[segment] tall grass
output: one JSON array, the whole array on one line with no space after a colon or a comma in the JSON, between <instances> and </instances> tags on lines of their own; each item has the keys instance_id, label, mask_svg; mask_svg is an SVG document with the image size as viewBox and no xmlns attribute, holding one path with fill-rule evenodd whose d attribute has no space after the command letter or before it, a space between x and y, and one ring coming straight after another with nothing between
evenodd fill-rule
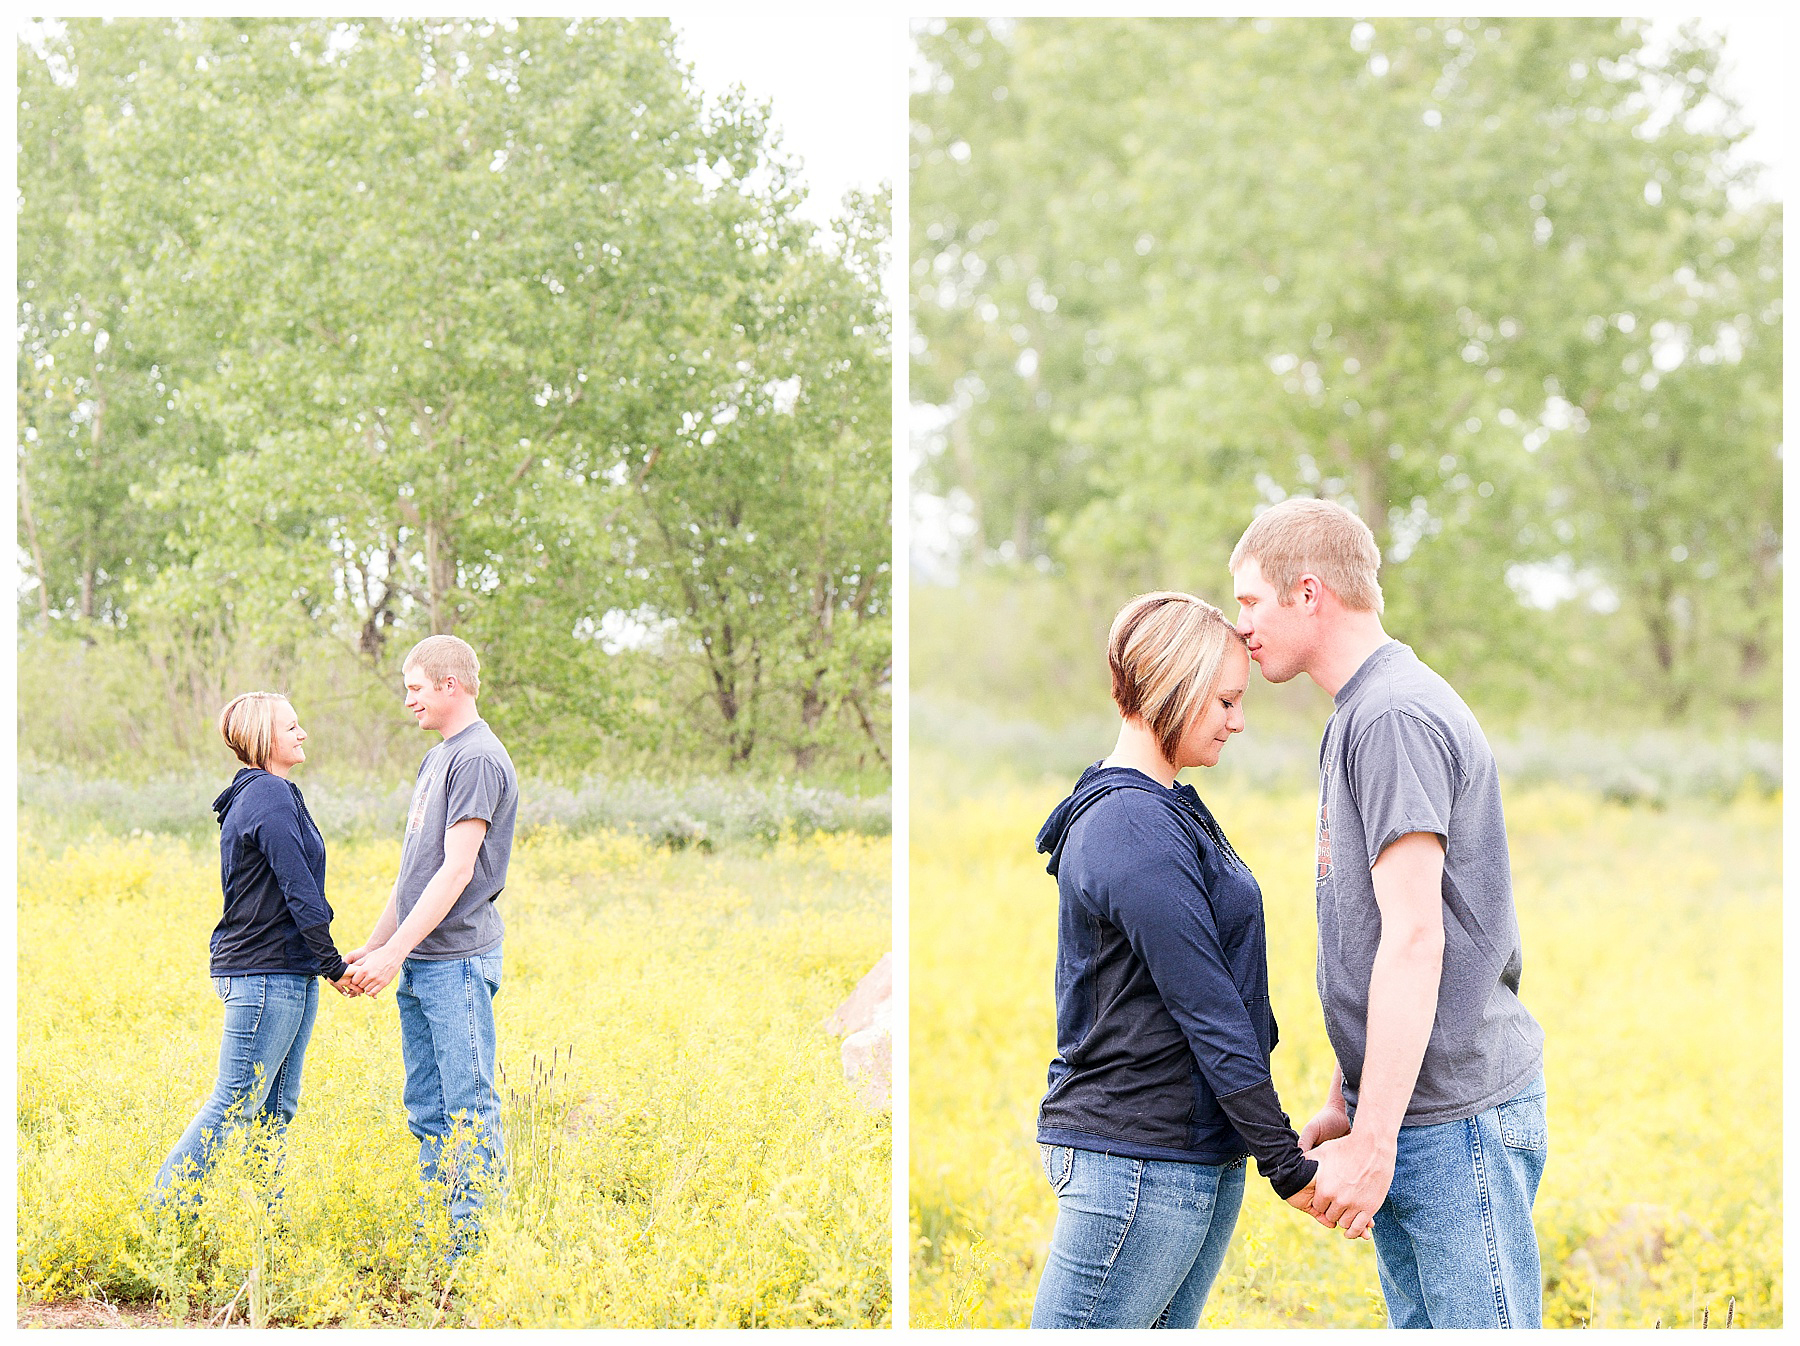
<instances>
[{"instance_id":1,"label":"tall grass","mask_svg":"<svg viewBox=\"0 0 1800 1346\"><path fill-rule=\"evenodd\" d=\"M886 836L891 826L888 794L865 796L780 780L766 781L704 776L677 781L589 776L570 784L522 779L518 825L523 831L550 826L572 834L626 833L677 849L740 842L770 843L785 834L845 833ZM165 834L201 841L218 834L210 803L231 778L236 766L148 781L90 777L61 768L24 765L19 772L19 798L45 842L78 840L93 832ZM309 768L295 779L305 792L308 808L326 837L377 839L402 833L412 785L410 777L383 783L314 774Z\"/></svg>"},{"instance_id":2,"label":"tall grass","mask_svg":"<svg viewBox=\"0 0 1800 1346\"><path fill-rule=\"evenodd\" d=\"M95 837L70 845L41 844L27 815L20 854L18 1287L23 1302L86 1296L157 1303L171 1318L346 1326L879 1326L889 1322L889 1122L856 1106L822 1021L889 944L888 841L851 832L677 854L643 836L540 829L517 846L506 895L505 974L496 1005L511 1176L481 1246L447 1277L440 1256L447 1231L440 1201L422 1200L402 1102L398 1029L390 992L371 1002L323 994L299 1114L287 1137L284 1199L271 1219L266 1154L231 1146L208 1180L192 1231L138 1207L159 1162L212 1085L221 1013L206 975L206 938L218 909L216 849L165 836ZM330 853L330 890L341 944L358 942L384 902L399 855L396 841L341 842Z\"/></svg>"},{"instance_id":3,"label":"tall grass","mask_svg":"<svg viewBox=\"0 0 1800 1346\"><path fill-rule=\"evenodd\" d=\"M1534 1212L1544 1261L1546 1325L1620 1327L1719 1324L1733 1298L1739 1326L1778 1326L1782 1320L1781 802L1753 789L1728 803L1690 799L1660 811L1557 785L1513 786L1506 795L1515 889L1526 954L1521 997L1545 1028L1552 1149ZM919 1326L1024 1326L1056 1212L1034 1145L1035 1113L1054 1046L1053 974L1056 890L1030 840L1066 782L947 792L930 784L952 774L927 752L915 752L911 864L911 1117L912 1321ZM1252 789L1203 772L1198 784L1263 887L1268 915L1272 998L1282 1031L1272 1068L1285 1108L1303 1120L1323 1101L1333 1064L1313 986L1313 789ZM1235 1239L1204 1319L1207 1326L1376 1326L1385 1320L1371 1248L1323 1231L1253 1178Z\"/></svg>"}]
</instances>

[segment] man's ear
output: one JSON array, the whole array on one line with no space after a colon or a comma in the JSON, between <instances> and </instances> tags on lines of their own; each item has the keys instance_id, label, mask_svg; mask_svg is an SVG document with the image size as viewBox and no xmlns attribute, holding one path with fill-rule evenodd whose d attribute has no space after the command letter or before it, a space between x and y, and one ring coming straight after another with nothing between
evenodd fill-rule
<instances>
[{"instance_id":1,"label":"man's ear","mask_svg":"<svg viewBox=\"0 0 1800 1346\"><path fill-rule=\"evenodd\" d=\"M1308 613L1316 613L1323 595L1324 587L1318 577L1310 573L1304 573L1296 584L1298 600Z\"/></svg>"}]
</instances>

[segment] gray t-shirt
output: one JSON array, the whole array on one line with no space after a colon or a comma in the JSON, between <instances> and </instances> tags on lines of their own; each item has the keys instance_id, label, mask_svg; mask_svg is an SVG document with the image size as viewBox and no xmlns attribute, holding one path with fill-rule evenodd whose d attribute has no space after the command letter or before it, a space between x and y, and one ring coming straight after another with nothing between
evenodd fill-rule
<instances>
[{"instance_id":1,"label":"gray t-shirt","mask_svg":"<svg viewBox=\"0 0 1800 1346\"><path fill-rule=\"evenodd\" d=\"M518 794L516 776L508 754L484 720L478 720L430 749L421 763L410 805L396 891L398 920L404 921L445 859L444 837L450 825L476 817L488 822L470 882L435 929L417 945L410 956L429 961L446 961L490 953L501 945L504 928L495 900L505 885L516 816Z\"/></svg>"},{"instance_id":2,"label":"gray t-shirt","mask_svg":"<svg viewBox=\"0 0 1800 1346\"><path fill-rule=\"evenodd\" d=\"M1497 770L1488 744L1469 708L1447 683L1402 643L1391 640L1372 654L1340 690L1320 748L1321 792L1317 842L1318 984L1328 1036L1342 1070L1345 1100L1354 1105L1364 1063L1369 985L1382 924L1370 870L1387 845L1412 832L1432 832L1445 841L1443 904L1445 944L1435 1021L1403 1125L1426 1125L1465 1119L1513 1096L1542 1070L1543 1031L1517 998L1522 962Z\"/></svg>"}]
</instances>

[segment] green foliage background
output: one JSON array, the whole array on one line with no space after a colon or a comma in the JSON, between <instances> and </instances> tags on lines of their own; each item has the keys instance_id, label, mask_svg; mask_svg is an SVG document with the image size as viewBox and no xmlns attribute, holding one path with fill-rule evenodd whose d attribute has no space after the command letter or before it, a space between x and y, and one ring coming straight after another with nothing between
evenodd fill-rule
<instances>
[{"instance_id":1,"label":"green foliage background","mask_svg":"<svg viewBox=\"0 0 1800 1346\"><path fill-rule=\"evenodd\" d=\"M1768 735L1780 724L1782 211L1730 151L1744 127L1718 88L1718 43L1691 26L1662 51L1632 19L936 21L920 28L912 129L912 380L918 489L964 523L959 578L986 609L1024 595L1045 618L1001 627L1019 655L1006 679L1051 719L1105 706L1103 679L1036 670L1093 668L1112 612L1134 591L1184 586L1230 605L1224 558L1257 507L1296 493L1340 499L1368 520L1383 548L1387 625L1487 713L1581 725L1684 722ZM955 629L970 598L919 585L913 604L923 630ZM931 664L931 636L914 680L956 681L956 663Z\"/></svg>"},{"instance_id":2,"label":"green foliage background","mask_svg":"<svg viewBox=\"0 0 1800 1346\"><path fill-rule=\"evenodd\" d=\"M705 100L677 59L667 21L130 20L70 20L20 44L19 366L22 750L37 760L139 774L213 754L209 718L232 692L272 684L290 691L336 761L374 769L417 755L389 731L398 661L418 636L451 630L484 657L483 711L523 760L546 771L609 756L717 767L885 773L890 653L888 327L876 276L888 233L885 201L851 197L828 241L794 213L800 197L766 109L736 92Z\"/></svg>"}]
</instances>

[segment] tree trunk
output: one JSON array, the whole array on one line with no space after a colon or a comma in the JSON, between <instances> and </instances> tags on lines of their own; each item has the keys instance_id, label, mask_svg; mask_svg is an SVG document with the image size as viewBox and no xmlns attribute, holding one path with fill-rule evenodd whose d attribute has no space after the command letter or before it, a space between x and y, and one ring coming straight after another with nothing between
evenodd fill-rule
<instances>
[{"instance_id":1,"label":"tree trunk","mask_svg":"<svg viewBox=\"0 0 1800 1346\"><path fill-rule=\"evenodd\" d=\"M452 634L456 617L455 606L449 601L456 575L454 550L442 524L434 519L426 521L425 540L429 620L433 634Z\"/></svg>"},{"instance_id":2,"label":"tree trunk","mask_svg":"<svg viewBox=\"0 0 1800 1346\"><path fill-rule=\"evenodd\" d=\"M40 621L47 628L50 617L49 584L38 532L32 511L28 478L25 464L21 462L18 469L19 502L21 517L26 529L35 572L39 587Z\"/></svg>"}]
</instances>

